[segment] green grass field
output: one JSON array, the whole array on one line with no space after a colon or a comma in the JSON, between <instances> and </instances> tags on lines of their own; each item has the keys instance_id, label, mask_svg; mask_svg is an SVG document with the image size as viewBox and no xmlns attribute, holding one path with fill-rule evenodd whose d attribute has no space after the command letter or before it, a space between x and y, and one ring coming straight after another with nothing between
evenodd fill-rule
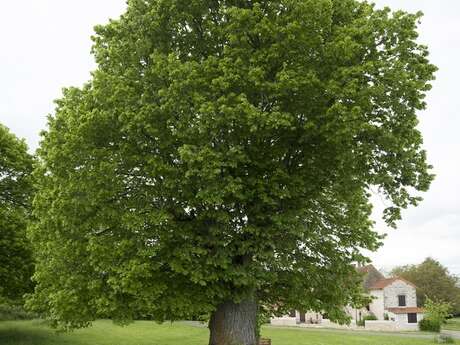
<instances>
[{"instance_id":1,"label":"green grass field","mask_svg":"<svg viewBox=\"0 0 460 345\"><path fill-rule=\"evenodd\" d=\"M7 345L203 345L207 344L208 330L204 327L198 327L181 323L159 325L155 323L144 321L135 323L127 327L120 327L115 325L110 321L97 321L93 327L69 333L63 333L57 334L40 321L2 321L0 325L0 345ZM417 338L412 335L407 336L399 335L385 335L358 333L344 331L322 330L312 330L285 328L264 327L263 336L272 339L273 345L414 345L433 344L433 339L430 335L425 338Z\"/></svg>"},{"instance_id":2,"label":"green grass field","mask_svg":"<svg viewBox=\"0 0 460 345\"><path fill-rule=\"evenodd\" d=\"M455 318L447 320L447 324L442 328L448 330L460 331L460 318Z\"/></svg>"}]
</instances>

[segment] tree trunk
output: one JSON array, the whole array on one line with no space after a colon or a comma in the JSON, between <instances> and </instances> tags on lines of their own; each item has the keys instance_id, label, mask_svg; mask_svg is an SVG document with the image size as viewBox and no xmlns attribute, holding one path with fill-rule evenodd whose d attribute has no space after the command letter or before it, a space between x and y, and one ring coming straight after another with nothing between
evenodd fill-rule
<instances>
[{"instance_id":1,"label":"tree trunk","mask_svg":"<svg viewBox=\"0 0 460 345\"><path fill-rule=\"evenodd\" d=\"M231 302L226 302L218 306L217 310L213 313L209 322L210 336L209 345L257 345L257 337L256 333L257 321L257 303L251 300L245 300L238 304Z\"/></svg>"}]
</instances>

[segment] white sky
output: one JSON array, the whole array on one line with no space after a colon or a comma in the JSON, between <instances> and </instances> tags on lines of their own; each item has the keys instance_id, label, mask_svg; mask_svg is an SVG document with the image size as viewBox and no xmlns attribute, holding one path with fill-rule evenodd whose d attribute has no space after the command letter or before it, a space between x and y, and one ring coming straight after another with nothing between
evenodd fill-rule
<instances>
[{"instance_id":1,"label":"white sky","mask_svg":"<svg viewBox=\"0 0 460 345\"><path fill-rule=\"evenodd\" d=\"M420 115L420 128L424 136L430 162L435 166L436 179L421 206L405 212L397 230L390 230L383 248L371 255L377 267L388 269L396 265L418 263L428 256L438 259L454 273L460 274L460 180L458 176L460 165L460 119L456 113L460 106L460 98L457 94L460 69L460 0L376 0L378 7L388 5L392 8L413 11L422 10L425 14L420 29L421 34L420 41L430 47L432 61L440 68L433 88L428 97L428 109ZM62 86L79 86L90 77L89 72L95 68L90 51L93 26L119 16L125 8L125 0L19 0L11 1L1 0L0 5L0 122L6 125L19 137L25 138L33 151L38 145L40 131L46 128L46 116L54 110L53 100L60 97ZM380 231L387 231L379 221L377 225ZM381 202L376 200L376 210L381 208Z\"/></svg>"}]
</instances>

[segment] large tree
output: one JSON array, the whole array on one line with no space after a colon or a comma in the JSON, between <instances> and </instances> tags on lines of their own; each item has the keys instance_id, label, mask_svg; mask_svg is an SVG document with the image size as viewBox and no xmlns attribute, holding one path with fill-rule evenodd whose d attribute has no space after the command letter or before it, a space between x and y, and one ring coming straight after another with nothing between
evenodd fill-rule
<instances>
[{"instance_id":1,"label":"large tree","mask_svg":"<svg viewBox=\"0 0 460 345\"><path fill-rule=\"evenodd\" d=\"M33 271L33 267L31 255L31 248L26 237L26 226L30 208L30 201L32 190L31 180L32 164L32 157L28 154L26 144L15 136L4 126L0 124L0 301L5 299L10 302L20 302L24 293L31 292L32 286L31 278Z\"/></svg>"},{"instance_id":2,"label":"large tree","mask_svg":"<svg viewBox=\"0 0 460 345\"><path fill-rule=\"evenodd\" d=\"M448 269L438 261L432 258L426 258L422 263L415 265L409 265L397 267L391 271L393 275L402 277L414 283L417 287L417 301L419 306L423 306L425 302L426 298L436 301L452 303L451 304L454 313L460 314L460 288L458 285L460 282L460 278L454 275L449 273Z\"/></svg>"},{"instance_id":3,"label":"large tree","mask_svg":"<svg viewBox=\"0 0 460 345\"><path fill-rule=\"evenodd\" d=\"M104 26L97 26L93 50L98 66L90 82L81 88L68 88L58 103L39 151L41 165L37 171L40 190L35 201L35 223L30 232L37 252L36 294L31 304L45 312L55 323L65 327L82 327L101 314L124 322L140 314L161 321L209 315L210 345L256 344L256 311L283 314L292 308L326 311L333 320L346 320L342 307L361 302L360 285L353 264L366 262L361 249L375 250L382 240L372 228L369 188L376 187L391 205L383 214L388 223L394 225L401 209L420 201L416 192L428 189L431 180L415 112L426 107L423 99L436 68L427 61L427 48L416 42L418 15L376 9L370 4L352 0L130 0L126 14Z\"/></svg>"}]
</instances>

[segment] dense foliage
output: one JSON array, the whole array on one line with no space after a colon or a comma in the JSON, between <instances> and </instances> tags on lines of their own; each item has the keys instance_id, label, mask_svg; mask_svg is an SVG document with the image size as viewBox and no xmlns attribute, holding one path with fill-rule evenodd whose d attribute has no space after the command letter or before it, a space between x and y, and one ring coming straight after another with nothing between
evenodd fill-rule
<instances>
[{"instance_id":1,"label":"dense foliage","mask_svg":"<svg viewBox=\"0 0 460 345\"><path fill-rule=\"evenodd\" d=\"M417 302L419 306L424 306L426 298L427 298L437 301L442 301L450 303L452 307L452 312L456 314L460 314L460 281L459 277L449 273L448 269L438 261L431 258L427 258L421 263L417 265L410 265L395 268L391 274L402 277L414 283L417 287Z\"/></svg>"},{"instance_id":2,"label":"dense foliage","mask_svg":"<svg viewBox=\"0 0 460 345\"><path fill-rule=\"evenodd\" d=\"M435 301L427 298L425 302L425 306L424 317L419 323L420 330L427 331L440 332L442 326L445 322L451 311L452 307L450 303Z\"/></svg>"},{"instance_id":3,"label":"dense foliage","mask_svg":"<svg viewBox=\"0 0 460 345\"><path fill-rule=\"evenodd\" d=\"M128 321L138 312L162 320L212 314L222 306L250 300L280 315L293 308L327 312L332 320L345 320L344 305L362 303L359 277L352 264L366 262L361 249L375 250L382 240L372 228L369 189L374 186L390 205L383 215L390 226L399 218L400 209L419 202L417 191L426 191L432 179L417 125L416 111L425 108L424 97L436 68L427 61L427 48L417 43L416 25L420 15L374 9L372 5L354 0L285 0L265 1L237 0L130 0L126 13L120 18L96 29L94 52L98 66L91 81L82 88L68 88L57 104L56 115L51 118L39 151L40 165L36 172L40 189L35 201L35 220L31 234L38 258L36 294L29 304L45 312L55 322L68 327L82 327L101 314Z\"/></svg>"},{"instance_id":4,"label":"dense foliage","mask_svg":"<svg viewBox=\"0 0 460 345\"><path fill-rule=\"evenodd\" d=\"M31 292L32 286L31 278L33 271L30 245L26 237L26 227L30 206L30 200L32 192L31 180L32 164L32 157L28 154L26 144L13 135L6 127L0 124L0 304L9 303L20 303L24 293Z\"/></svg>"},{"instance_id":5,"label":"dense foliage","mask_svg":"<svg viewBox=\"0 0 460 345\"><path fill-rule=\"evenodd\" d=\"M437 320L436 320L429 318L425 318L419 321L419 329L420 331L435 332L439 333L441 329L441 323Z\"/></svg>"},{"instance_id":6,"label":"dense foliage","mask_svg":"<svg viewBox=\"0 0 460 345\"><path fill-rule=\"evenodd\" d=\"M39 317L36 314L29 312L24 309L24 306L18 303L13 303L10 301L7 302L0 302L0 321L13 320L28 320L33 319Z\"/></svg>"},{"instance_id":7,"label":"dense foliage","mask_svg":"<svg viewBox=\"0 0 460 345\"><path fill-rule=\"evenodd\" d=\"M442 323L445 323L447 318L448 318L452 309L452 307L450 303L446 302L434 301L428 298L427 299L425 303L425 316L428 318L435 319L433 320L438 320Z\"/></svg>"}]
</instances>

